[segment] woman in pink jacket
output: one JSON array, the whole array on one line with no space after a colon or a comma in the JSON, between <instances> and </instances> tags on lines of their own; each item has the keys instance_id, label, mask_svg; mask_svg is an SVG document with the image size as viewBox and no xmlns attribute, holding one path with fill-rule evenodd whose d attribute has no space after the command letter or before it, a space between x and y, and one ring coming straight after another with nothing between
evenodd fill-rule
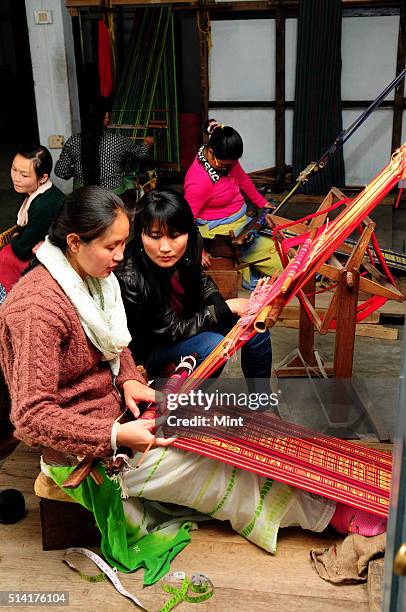
<instances>
[{"instance_id":1,"label":"woman in pink jacket","mask_svg":"<svg viewBox=\"0 0 406 612\"><path fill-rule=\"evenodd\" d=\"M238 162L243 153L243 142L238 132L229 126L224 126L211 119L204 124L204 130L210 137L207 145L201 147L185 178L185 197L191 208L206 246L210 252L209 241L217 235L228 236L231 229L237 236L247 223L245 197L259 208L270 207L269 203L257 190L249 177ZM253 287L261 274L270 275L282 266L272 241L266 237L257 236L248 245L243 247L241 254L242 261L252 264L243 277ZM202 265L209 265L209 259L204 255ZM257 260L268 258L266 261L256 264Z\"/></svg>"}]
</instances>

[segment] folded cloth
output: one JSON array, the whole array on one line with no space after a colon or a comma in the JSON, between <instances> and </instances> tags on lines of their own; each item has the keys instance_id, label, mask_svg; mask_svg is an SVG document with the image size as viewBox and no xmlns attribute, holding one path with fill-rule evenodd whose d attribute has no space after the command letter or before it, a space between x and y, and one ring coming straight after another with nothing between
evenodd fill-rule
<instances>
[{"instance_id":1,"label":"folded cloth","mask_svg":"<svg viewBox=\"0 0 406 612\"><path fill-rule=\"evenodd\" d=\"M310 550L310 556L311 564L320 577L325 580L336 584L341 583L362 582L367 580L368 568L368 564L372 559L383 556L385 551L386 533L383 533L376 536L368 537L357 534L350 534L343 540L339 542L335 542L328 548L320 550Z\"/></svg>"}]
</instances>

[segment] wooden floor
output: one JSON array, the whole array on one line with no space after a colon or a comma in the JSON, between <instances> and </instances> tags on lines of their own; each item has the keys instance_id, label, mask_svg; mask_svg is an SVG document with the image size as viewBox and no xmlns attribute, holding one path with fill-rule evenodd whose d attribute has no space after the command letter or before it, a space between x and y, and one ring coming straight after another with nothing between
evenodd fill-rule
<instances>
[{"instance_id":1,"label":"wooden floor","mask_svg":"<svg viewBox=\"0 0 406 612\"><path fill-rule=\"evenodd\" d=\"M290 612L369 611L367 585L335 586L321 580L310 566L309 553L310 548L324 548L333 541L334 535L319 535L294 529L281 530L277 554L272 556L236 534L225 524L216 523L204 526L192 533L192 542L175 558L171 569L183 570L189 575L195 572L207 573L215 586L214 596L206 602L196 604L180 603L179 610L198 612L211 611L251 611L262 610ZM24 493L28 509L27 517L15 525L0 525L0 590L69 591L69 610L123 611L135 609L132 602L119 595L110 582L92 583L86 582L62 562L63 551L42 552L38 507L38 501L33 492L33 483L38 472L39 454L21 444L0 470L0 489L15 487ZM138 597L148 610L157 611L170 596L162 592L160 584L142 589L142 571L127 575L120 574L123 585ZM90 573L97 573L94 568L87 567ZM23 610L33 608L17 606ZM46 609L62 609L55 606Z\"/></svg>"}]
</instances>

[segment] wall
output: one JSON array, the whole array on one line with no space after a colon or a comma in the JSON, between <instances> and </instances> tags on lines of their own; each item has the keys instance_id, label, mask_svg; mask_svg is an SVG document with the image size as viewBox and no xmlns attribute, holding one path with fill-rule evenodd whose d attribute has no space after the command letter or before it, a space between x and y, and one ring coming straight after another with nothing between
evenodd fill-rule
<instances>
[{"instance_id":1,"label":"wall","mask_svg":"<svg viewBox=\"0 0 406 612\"><path fill-rule=\"evenodd\" d=\"M73 41L70 17L63 0L25 0L34 83L40 142L47 147L49 135L62 135L65 140L73 133L80 130L79 109ZM35 10L52 10L52 23L39 25L34 23L34 14ZM69 191L70 187L66 182L55 178L55 183L65 191ZM52 148L50 150L55 163L60 154L62 148Z\"/></svg>"},{"instance_id":2,"label":"wall","mask_svg":"<svg viewBox=\"0 0 406 612\"><path fill-rule=\"evenodd\" d=\"M210 56L210 101L275 101L275 19L252 19L247 20L216 20L212 22L212 36L213 46ZM342 26L342 101L373 100L395 76L399 20L399 15L361 16L349 16L348 12L343 15ZM344 157L346 172L346 185L362 185L370 181L379 169L387 163L390 154L392 133L393 109L379 109L374 112L344 146ZM243 165L249 171L275 166L275 111L270 108L215 108L210 109L209 114L224 123L230 124L241 133L245 147ZM285 47L286 101L294 101L296 57L297 19L286 19L286 40ZM293 109L285 109L285 130L286 164L292 164L292 141ZM343 109L343 128L347 127L363 112L364 108ZM403 141L406 137L405 115L403 123ZM393 100L394 95L392 91L387 100Z\"/></svg>"}]
</instances>

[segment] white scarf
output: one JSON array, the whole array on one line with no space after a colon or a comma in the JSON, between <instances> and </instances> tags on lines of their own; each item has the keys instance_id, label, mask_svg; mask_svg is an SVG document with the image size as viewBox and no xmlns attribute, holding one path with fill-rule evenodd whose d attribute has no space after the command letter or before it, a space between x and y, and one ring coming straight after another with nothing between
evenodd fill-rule
<instances>
[{"instance_id":1,"label":"white scarf","mask_svg":"<svg viewBox=\"0 0 406 612\"><path fill-rule=\"evenodd\" d=\"M37 251L36 256L62 288L74 306L86 335L95 347L103 353L103 360L108 361L114 376L118 374L120 367L120 353L132 341L127 326L126 317L118 281L113 272L106 279L99 279L87 276L85 282L74 269L60 249L51 244L47 236L45 241Z\"/></svg>"},{"instance_id":2,"label":"white scarf","mask_svg":"<svg viewBox=\"0 0 406 612\"><path fill-rule=\"evenodd\" d=\"M30 196L25 199L18 212L17 217L17 225L21 227L26 226L28 222L28 212L31 202L39 195L50 189L53 185L52 181L49 178L47 181L39 186L35 192L33 192Z\"/></svg>"}]
</instances>

